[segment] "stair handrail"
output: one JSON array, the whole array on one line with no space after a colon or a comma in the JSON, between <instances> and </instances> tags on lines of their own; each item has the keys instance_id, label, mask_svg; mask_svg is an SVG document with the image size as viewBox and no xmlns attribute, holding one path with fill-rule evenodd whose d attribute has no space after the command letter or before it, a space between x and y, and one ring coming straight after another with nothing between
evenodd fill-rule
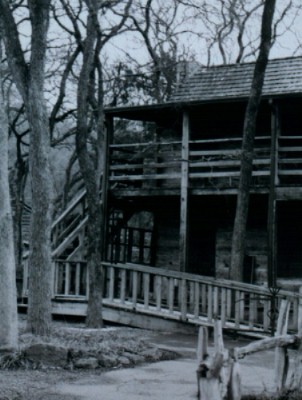
<instances>
[{"instance_id":1,"label":"stair handrail","mask_svg":"<svg viewBox=\"0 0 302 400\"><path fill-rule=\"evenodd\" d=\"M51 230L52 230L70 213L83 199L86 195L86 189L84 189L75 199L70 202L70 203L60 215L52 224L51 226Z\"/></svg>"}]
</instances>

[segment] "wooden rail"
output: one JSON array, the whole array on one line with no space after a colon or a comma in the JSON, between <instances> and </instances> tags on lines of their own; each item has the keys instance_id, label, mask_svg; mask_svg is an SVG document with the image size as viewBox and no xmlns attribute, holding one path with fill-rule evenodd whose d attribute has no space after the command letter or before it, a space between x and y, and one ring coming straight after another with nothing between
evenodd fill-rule
<instances>
[{"instance_id":1,"label":"wooden rail","mask_svg":"<svg viewBox=\"0 0 302 400\"><path fill-rule=\"evenodd\" d=\"M110 174L109 179L112 183L119 184L123 187L143 187L148 180L153 186L162 187L169 186L180 187L182 158L181 153L181 142L173 142L169 143L150 143L119 145L110 145L111 154L110 159ZM207 179L219 179L223 181L226 178L238 178L240 171L241 144L242 138L235 138L229 138L205 140L197 140L189 142L189 156L188 160L189 172L189 179L192 187L198 186L200 179L203 179L203 186ZM253 177L268 177L270 173L270 137L263 136L256 138L256 142ZM229 185L229 181L222 183Z\"/></svg>"},{"instance_id":2,"label":"wooden rail","mask_svg":"<svg viewBox=\"0 0 302 400\"><path fill-rule=\"evenodd\" d=\"M252 332L260 334L268 334L273 326L272 319L278 315L278 307L282 299L288 299L290 306L289 330L296 332L298 328L298 321L301 321L301 304L302 296L298 294L281 290L275 294L265 287L224 280L218 280L186 273L132 264L119 264L103 263L104 275L104 304L110 304L120 308L194 324L212 326L216 318L221 319L223 328ZM71 263L67 261L59 261L55 264L61 273L56 273L56 289L61 288L60 292L55 291L54 295L70 299L73 294L68 288L77 288L87 281L87 276L84 272L86 266L81 262L82 274L78 273L70 274L71 265L75 266L78 263ZM63 282L59 282L60 276L64 277ZM276 309L272 310L272 304L276 304ZM74 296L79 296L81 292L76 292ZM71 284L66 281L72 279Z\"/></svg>"},{"instance_id":3,"label":"wooden rail","mask_svg":"<svg viewBox=\"0 0 302 400\"><path fill-rule=\"evenodd\" d=\"M87 223L87 216L86 191L84 190L73 200L62 214L53 222L51 231L52 233L52 249L53 247L52 256L55 258L67 258L71 256L79 246L83 244L84 231Z\"/></svg>"},{"instance_id":4,"label":"wooden rail","mask_svg":"<svg viewBox=\"0 0 302 400\"><path fill-rule=\"evenodd\" d=\"M172 142L168 143L151 143L110 145L110 182L123 188L144 187L147 180L152 187L163 187L167 186L179 188L181 179L181 142ZM206 187L214 183L221 187L237 185L240 169L241 146L242 138L238 137L195 140L189 141L189 156L188 160L190 188ZM298 183L302 174L302 136L280 136L278 140L277 153L277 174L280 180L280 184L288 185ZM253 167L253 185L269 186L271 136L258 136L255 140Z\"/></svg>"}]
</instances>

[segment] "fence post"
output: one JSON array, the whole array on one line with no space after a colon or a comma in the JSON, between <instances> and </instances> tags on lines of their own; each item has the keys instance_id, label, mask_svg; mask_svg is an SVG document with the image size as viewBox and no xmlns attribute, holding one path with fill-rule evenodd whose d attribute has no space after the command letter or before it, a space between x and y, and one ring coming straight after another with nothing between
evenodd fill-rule
<instances>
[{"instance_id":1,"label":"fence post","mask_svg":"<svg viewBox=\"0 0 302 400\"><path fill-rule=\"evenodd\" d=\"M301 390L302 388L302 367L301 369L302 361L302 343L301 341L299 347L295 360L294 367L294 371L292 376L290 385L292 390ZM301 339L302 335L302 285L299 289L298 311L298 334Z\"/></svg>"},{"instance_id":2,"label":"fence post","mask_svg":"<svg viewBox=\"0 0 302 400\"><path fill-rule=\"evenodd\" d=\"M216 320L214 326L215 347L215 351L214 355L210 357L207 350L208 344L208 336L206 328L201 327L199 331L197 357L199 365L197 370L198 400L220 400L224 399L227 391L227 385L225 377L225 363L228 359L226 361L226 352L223 345L222 328L221 320ZM240 398L235 399L239 400Z\"/></svg>"},{"instance_id":3,"label":"fence post","mask_svg":"<svg viewBox=\"0 0 302 400\"><path fill-rule=\"evenodd\" d=\"M275 361L274 378L276 390L279 391L283 389L286 381L288 370L288 361L289 363L288 356L287 347L276 347L275 352ZM278 320L277 325L276 336L278 335L282 336L287 334L290 304L288 299L283 299L281 302Z\"/></svg>"},{"instance_id":4,"label":"fence post","mask_svg":"<svg viewBox=\"0 0 302 400\"><path fill-rule=\"evenodd\" d=\"M300 286L299 291L298 308L298 335L301 336L302 336L302 286Z\"/></svg>"}]
</instances>

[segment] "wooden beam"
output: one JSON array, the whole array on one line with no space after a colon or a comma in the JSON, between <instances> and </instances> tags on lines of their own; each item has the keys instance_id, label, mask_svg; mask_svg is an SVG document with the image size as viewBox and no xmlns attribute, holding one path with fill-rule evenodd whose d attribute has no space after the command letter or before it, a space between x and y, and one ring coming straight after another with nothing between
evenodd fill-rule
<instances>
[{"instance_id":1,"label":"wooden beam","mask_svg":"<svg viewBox=\"0 0 302 400\"><path fill-rule=\"evenodd\" d=\"M109 145L112 140L113 136L113 117L108 117L107 115L106 120L106 128L104 131L103 154L103 170L102 183L101 206L102 218L103 222L102 227L102 239L103 261L107 256L107 241L106 241L108 226L108 215L107 204L108 200L109 180L109 169L110 165L109 152Z\"/></svg>"},{"instance_id":2,"label":"wooden beam","mask_svg":"<svg viewBox=\"0 0 302 400\"><path fill-rule=\"evenodd\" d=\"M276 282L277 258L277 233L276 216L277 208L276 191L276 187L278 184L278 147L277 143L279 134L280 134L278 105L272 103L271 112L271 156L270 179L270 187L268 205L268 220L267 224L268 238L268 286L272 287L276 286Z\"/></svg>"},{"instance_id":3,"label":"wooden beam","mask_svg":"<svg viewBox=\"0 0 302 400\"><path fill-rule=\"evenodd\" d=\"M180 208L180 239L179 243L180 253L180 271L184 272L187 270L188 256L188 251L187 247L188 243L188 190L189 168L189 115L187 111L184 111L183 114L182 136L181 165L181 185Z\"/></svg>"}]
</instances>

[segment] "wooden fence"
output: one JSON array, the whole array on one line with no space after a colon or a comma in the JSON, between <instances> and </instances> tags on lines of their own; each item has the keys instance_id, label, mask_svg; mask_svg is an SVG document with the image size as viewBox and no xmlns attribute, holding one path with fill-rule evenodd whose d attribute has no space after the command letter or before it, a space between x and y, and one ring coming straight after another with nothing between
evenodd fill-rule
<instances>
[{"instance_id":1,"label":"wooden fence","mask_svg":"<svg viewBox=\"0 0 302 400\"><path fill-rule=\"evenodd\" d=\"M221 320L215 320L214 325L214 352L209 356L208 341L208 335L207 328L201 327L199 331L197 354L198 367L197 370L197 388L198 400L221 400L226 398L230 400L240 400L242 396L240 366L240 360L248 355L270 349L275 349L274 365L272 366L274 373L274 388L276 393L283 391L286 387L292 390L302 390L301 351L301 344L302 326L300 321L297 334L288 334L288 326L290 306L290 301L287 299L281 299L280 309L275 336L252 342L245 346L229 349L225 349L223 341L222 328ZM289 381L288 378L289 364L288 347L293 345L300 346L295 358L295 366Z\"/></svg>"},{"instance_id":2,"label":"wooden fence","mask_svg":"<svg viewBox=\"0 0 302 400\"><path fill-rule=\"evenodd\" d=\"M121 308L195 324L207 325L212 326L216 317L221 320L223 328L246 331L262 334L268 334L275 331L278 312L282 299L287 299L289 303L289 331L297 332L299 321L302 321L302 295L298 293L274 290L263 287L226 280L222 280L157 268L132 264L119 264L103 263L104 278L104 303L114 305ZM86 263L63 261L56 262L56 277L54 295L69 298L73 296L81 298L80 288L87 298L89 290L84 288L87 283ZM71 269L74 273L70 273Z\"/></svg>"}]
</instances>

